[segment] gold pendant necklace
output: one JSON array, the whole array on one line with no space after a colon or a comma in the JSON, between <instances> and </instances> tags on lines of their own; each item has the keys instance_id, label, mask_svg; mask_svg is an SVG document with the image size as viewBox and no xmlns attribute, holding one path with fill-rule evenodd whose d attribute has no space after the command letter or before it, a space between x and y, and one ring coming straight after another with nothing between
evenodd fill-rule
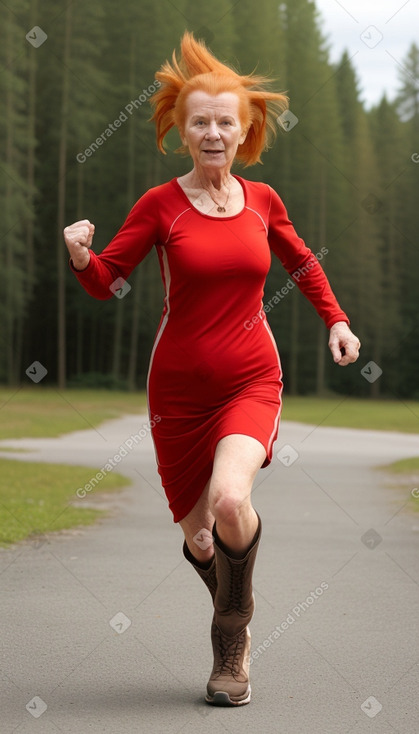
<instances>
[{"instance_id":1,"label":"gold pendant necklace","mask_svg":"<svg viewBox=\"0 0 419 734\"><path fill-rule=\"evenodd\" d=\"M216 201L214 199L208 191L208 193L210 196L212 200L217 206L217 211L221 213L224 212L226 212L226 208L229 198L230 194L230 190L229 188L227 198L224 205L221 205Z\"/></svg>"}]
</instances>

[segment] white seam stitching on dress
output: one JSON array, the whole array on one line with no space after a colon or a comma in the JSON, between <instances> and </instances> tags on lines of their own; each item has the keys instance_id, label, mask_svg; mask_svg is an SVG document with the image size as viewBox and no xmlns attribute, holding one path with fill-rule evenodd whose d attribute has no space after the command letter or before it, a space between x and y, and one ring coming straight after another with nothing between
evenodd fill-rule
<instances>
[{"instance_id":1,"label":"white seam stitching on dress","mask_svg":"<svg viewBox=\"0 0 419 734\"><path fill-rule=\"evenodd\" d=\"M268 442L268 454L270 453L273 443L273 439L278 428L282 405L281 404L282 389L279 387L279 406L276 417L275 416L274 426ZM268 323L265 318L263 322L266 329L270 337L274 347L276 355L277 355L278 365L281 377L282 377L282 372L279 354L277 346L271 330Z\"/></svg>"},{"instance_id":2,"label":"white seam stitching on dress","mask_svg":"<svg viewBox=\"0 0 419 734\"><path fill-rule=\"evenodd\" d=\"M267 235L268 233L268 229L264 220L260 213L248 206L244 207L257 215L261 220L265 229Z\"/></svg>"},{"instance_id":3,"label":"white seam stitching on dress","mask_svg":"<svg viewBox=\"0 0 419 734\"><path fill-rule=\"evenodd\" d=\"M190 211L191 207L188 207L188 208L181 212L173 221L170 227L169 231L168 236L164 244L167 244L171 234L171 232L176 222L182 215L188 211Z\"/></svg>"},{"instance_id":4,"label":"white seam stitching on dress","mask_svg":"<svg viewBox=\"0 0 419 734\"><path fill-rule=\"evenodd\" d=\"M146 390L150 419L152 418L149 401L149 381L155 352L162 335L167 324L170 312L170 295L171 275L166 250L163 245L161 249L162 253L164 271L166 288L166 301L167 311L155 339L152 351L150 357L149 366L146 383ZM154 438L153 441L157 463L159 463L157 449L154 443Z\"/></svg>"}]
</instances>

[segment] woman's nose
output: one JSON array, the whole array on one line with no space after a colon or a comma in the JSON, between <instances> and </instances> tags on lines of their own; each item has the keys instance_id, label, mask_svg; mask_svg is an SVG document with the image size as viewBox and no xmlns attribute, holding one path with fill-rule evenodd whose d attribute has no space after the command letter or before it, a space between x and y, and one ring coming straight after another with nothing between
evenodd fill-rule
<instances>
[{"instance_id":1,"label":"woman's nose","mask_svg":"<svg viewBox=\"0 0 419 734\"><path fill-rule=\"evenodd\" d=\"M211 121L205 137L208 139L218 139L220 136L217 126L215 121Z\"/></svg>"}]
</instances>

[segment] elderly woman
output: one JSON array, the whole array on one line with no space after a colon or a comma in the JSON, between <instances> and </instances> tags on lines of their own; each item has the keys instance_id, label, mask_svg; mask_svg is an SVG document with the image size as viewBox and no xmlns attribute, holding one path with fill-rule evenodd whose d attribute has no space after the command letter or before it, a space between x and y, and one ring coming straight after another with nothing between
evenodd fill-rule
<instances>
[{"instance_id":1,"label":"elderly woman","mask_svg":"<svg viewBox=\"0 0 419 734\"><path fill-rule=\"evenodd\" d=\"M253 614L252 574L261 534L261 521L251 502L252 485L259 469L270 464L281 411L282 375L278 351L263 308L263 290L273 251L330 330L329 346L335 363L343 366L357 359L360 345L334 295L318 260L296 233L279 196L268 184L252 182L230 172L235 160L249 165L259 162L278 114L288 106L285 95L267 91L268 78L240 75L216 59L204 45L185 32L181 45L181 59L165 63L155 76L161 85L151 99L159 149L164 153L163 141L167 132L176 125L182 141L181 151L190 153L194 167L187 174L150 189L136 203L117 234L99 256L90 250L95 226L85 219L64 229L72 270L85 290L98 299L110 298L117 287L155 246L159 260L165 293L163 310L152 350L147 382L148 406L158 470L175 521L180 524L185 537L183 552L211 592L214 610L211 632L214 662L207 688L206 702L215 705L237 706L250 702L249 664L250 638L248 626Z\"/></svg>"}]
</instances>

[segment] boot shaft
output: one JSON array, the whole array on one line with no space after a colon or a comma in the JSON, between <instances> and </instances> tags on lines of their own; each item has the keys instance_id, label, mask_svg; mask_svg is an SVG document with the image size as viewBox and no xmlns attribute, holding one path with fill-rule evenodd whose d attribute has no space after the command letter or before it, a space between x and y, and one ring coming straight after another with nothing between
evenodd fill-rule
<instances>
[{"instance_id":1,"label":"boot shaft","mask_svg":"<svg viewBox=\"0 0 419 734\"><path fill-rule=\"evenodd\" d=\"M217 534L215 525L213 532L217 579L217 588L214 600L216 622L222 631L229 636L234 636L243 630L249 623L253 615L254 607L254 599L252 587L252 581L253 571L261 535L261 521L258 515L258 528L252 543L245 556L241 559L232 558L224 549Z\"/></svg>"},{"instance_id":2,"label":"boot shaft","mask_svg":"<svg viewBox=\"0 0 419 734\"><path fill-rule=\"evenodd\" d=\"M199 566L197 561L190 551L185 540L183 547L183 552L186 559L190 563L201 578L210 592L213 602L215 597L217 586L216 563L215 554L209 567L205 569Z\"/></svg>"}]
</instances>

